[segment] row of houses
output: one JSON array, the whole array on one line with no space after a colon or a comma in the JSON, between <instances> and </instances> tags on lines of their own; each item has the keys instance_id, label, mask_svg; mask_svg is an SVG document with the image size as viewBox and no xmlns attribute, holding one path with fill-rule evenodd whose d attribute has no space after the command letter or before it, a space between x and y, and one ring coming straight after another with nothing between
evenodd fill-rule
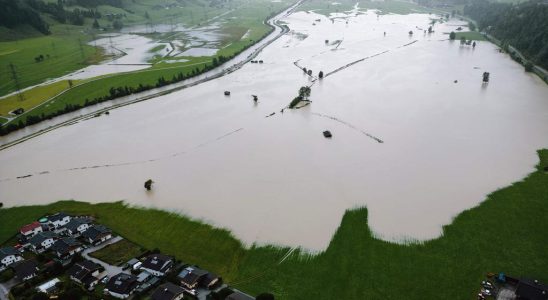
<instances>
[{"instance_id":1,"label":"row of houses","mask_svg":"<svg viewBox=\"0 0 548 300\"><path fill-rule=\"evenodd\" d=\"M75 217L62 213L57 213L21 227L18 236L19 243L14 247L6 247L0 248L0 271L7 268L13 268L16 277L22 281L30 280L38 275L40 265L35 258L23 259L23 252L29 251L37 255L55 256L57 261L63 263L66 276L87 291L94 291L100 283L104 285L103 293L119 299L126 299L135 294L142 294L147 293L157 286L149 296L154 300L175 300L186 299L185 295L203 298L212 291L225 286L221 277L197 266L180 263L176 264L174 257L158 253L148 254L140 259L133 259L126 263L124 271L109 278L105 274L105 269L102 265L89 260L71 259L78 253L87 247L101 244L112 237L112 232L107 227L94 223L92 218L86 217ZM37 290L54 295L60 278L53 278L37 287ZM250 300L254 298L238 291L232 291L226 300ZM170 279L165 279L169 273ZM34 256L25 254L25 257Z\"/></svg>"},{"instance_id":2,"label":"row of houses","mask_svg":"<svg viewBox=\"0 0 548 300\"><path fill-rule=\"evenodd\" d=\"M0 248L0 272L11 267L14 271L16 276L22 280L28 280L36 276L38 268L38 263L32 259L24 261L23 257L23 253L28 250L37 254L41 254L50 251L60 260L68 260L88 246L101 244L112 237L111 230L101 225L93 224L93 219L84 217L75 218L63 213L57 213L21 227L18 236L19 243L14 247L9 246Z\"/></svg>"},{"instance_id":3,"label":"row of houses","mask_svg":"<svg viewBox=\"0 0 548 300\"><path fill-rule=\"evenodd\" d=\"M127 267L133 270L139 270L143 272L138 275L125 273L121 273L114 276L108 281L105 288L105 292L116 298L125 299L129 297L138 290L142 282L142 274L145 273L160 278L164 277L169 273L174 271L174 258L163 254L150 254L142 262L136 259L132 260L127 263ZM187 294L194 296L198 296L198 290L212 291L222 285L222 278L212 273L195 266L184 266L182 270L178 272L176 277L177 283L171 282L166 282L162 284L154 290L151 296L151 300L177 300L184 299L184 295ZM237 291L235 291L226 298L228 300L253 300L254 298Z\"/></svg>"}]
</instances>

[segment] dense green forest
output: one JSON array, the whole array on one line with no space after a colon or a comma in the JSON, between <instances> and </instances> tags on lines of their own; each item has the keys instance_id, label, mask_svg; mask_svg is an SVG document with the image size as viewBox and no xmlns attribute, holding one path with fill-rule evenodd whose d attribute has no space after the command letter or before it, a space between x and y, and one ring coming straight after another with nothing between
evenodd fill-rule
<instances>
[{"instance_id":1,"label":"dense green forest","mask_svg":"<svg viewBox=\"0 0 548 300\"><path fill-rule=\"evenodd\" d=\"M77 9L69 10L65 9L65 5L79 5L87 7L93 7L99 4L105 3L122 5L119 0L105 0L101 1L97 0L91 1L80 0L64 1L58 1L57 3L47 2L40 0L0 0L0 25L12 29L22 25L29 25L44 34L49 34L49 26L43 18L43 14L47 14L60 23L67 23L75 25L83 25L86 18L93 18L97 19L101 18L101 14L95 10L91 9Z\"/></svg>"},{"instance_id":2,"label":"dense green forest","mask_svg":"<svg viewBox=\"0 0 548 300\"><path fill-rule=\"evenodd\" d=\"M479 0L472 2L464 7L464 14L476 21L479 27L480 31L484 31L502 41L503 44L511 45L521 51L524 55L535 63L548 70L548 3L539 1L530 1L517 4L493 2L489 2L484 0Z\"/></svg>"}]
</instances>

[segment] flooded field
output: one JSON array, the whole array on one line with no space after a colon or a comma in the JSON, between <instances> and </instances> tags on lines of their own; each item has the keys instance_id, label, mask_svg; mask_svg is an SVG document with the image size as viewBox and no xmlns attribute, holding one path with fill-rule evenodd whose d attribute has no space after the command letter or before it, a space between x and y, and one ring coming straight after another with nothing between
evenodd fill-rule
<instances>
[{"instance_id":1,"label":"flooded field","mask_svg":"<svg viewBox=\"0 0 548 300\"><path fill-rule=\"evenodd\" d=\"M434 26L434 34L423 33L433 16L423 14L378 16L372 12L362 13L356 8L353 12L327 17L312 13L299 12L284 18L292 31L267 47L258 57L262 64L250 64L227 76L174 93L114 110L110 114L61 128L0 151L0 197L6 206L46 203L62 199L74 199L92 202L124 200L132 204L177 211L231 230L246 243L271 243L303 247L315 252L326 248L346 209L368 206L369 226L379 238L398 242L436 238L455 215L480 203L490 192L520 179L532 170L537 161L536 150L548 146L548 87L491 44L482 41L474 48L448 40L448 32L463 24L456 20ZM312 85L311 104L298 110L284 109L302 85ZM484 71L491 72L491 83L482 86L481 77ZM144 191L143 184L149 178L155 182L152 192ZM313 76L306 76L299 66L313 70ZM321 133L329 129L334 136L327 140ZM326 77L320 80L315 77L322 70ZM252 95L258 95L258 103L253 102ZM225 90L232 91L230 96L222 95Z\"/></svg>"}]
</instances>

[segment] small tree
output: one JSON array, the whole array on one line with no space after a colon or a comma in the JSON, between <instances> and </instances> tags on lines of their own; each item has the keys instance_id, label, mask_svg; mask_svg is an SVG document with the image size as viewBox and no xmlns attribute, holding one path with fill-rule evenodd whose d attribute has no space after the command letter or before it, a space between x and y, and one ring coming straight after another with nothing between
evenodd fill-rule
<instances>
[{"instance_id":1,"label":"small tree","mask_svg":"<svg viewBox=\"0 0 548 300\"><path fill-rule=\"evenodd\" d=\"M123 23L119 20L115 20L112 24L112 25L114 29L119 30L123 28Z\"/></svg>"},{"instance_id":2,"label":"small tree","mask_svg":"<svg viewBox=\"0 0 548 300\"><path fill-rule=\"evenodd\" d=\"M524 66L525 67L525 71L528 72L532 72L533 70L533 64L531 62L527 61Z\"/></svg>"},{"instance_id":3,"label":"small tree","mask_svg":"<svg viewBox=\"0 0 548 300\"><path fill-rule=\"evenodd\" d=\"M152 188L153 181L150 179L149 179L144 183L144 186L149 192Z\"/></svg>"},{"instance_id":4,"label":"small tree","mask_svg":"<svg viewBox=\"0 0 548 300\"><path fill-rule=\"evenodd\" d=\"M260 294L254 299L259 300L275 300L274 295L269 293L262 293Z\"/></svg>"},{"instance_id":5,"label":"small tree","mask_svg":"<svg viewBox=\"0 0 548 300\"><path fill-rule=\"evenodd\" d=\"M428 33L432 33L433 32L432 27L433 26L429 26L428 31Z\"/></svg>"},{"instance_id":6,"label":"small tree","mask_svg":"<svg viewBox=\"0 0 548 300\"><path fill-rule=\"evenodd\" d=\"M318 76L321 80L324 76L324 75L323 71L320 71L318 75Z\"/></svg>"},{"instance_id":7,"label":"small tree","mask_svg":"<svg viewBox=\"0 0 548 300\"><path fill-rule=\"evenodd\" d=\"M92 25L93 28L95 29L99 29L100 27L100 26L97 19L94 19L94 21Z\"/></svg>"},{"instance_id":8,"label":"small tree","mask_svg":"<svg viewBox=\"0 0 548 300\"><path fill-rule=\"evenodd\" d=\"M476 25L472 22L470 22L468 23L470 31L475 31L476 29Z\"/></svg>"},{"instance_id":9,"label":"small tree","mask_svg":"<svg viewBox=\"0 0 548 300\"><path fill-rule=\"evenodd\" d=\"M449 36L450 40L455 40L456 36L456 33L452 31Z\"/></svg>"},{"instance_id":10,"label":"small tree","mask_svg":"<svg viewBox=\"0 0 548 300\"><path fill-rule=\"evenodd\" d=\"M312 70L309 69L307 73L308 75L312 75Z\"/></svg>"}]
</instances>

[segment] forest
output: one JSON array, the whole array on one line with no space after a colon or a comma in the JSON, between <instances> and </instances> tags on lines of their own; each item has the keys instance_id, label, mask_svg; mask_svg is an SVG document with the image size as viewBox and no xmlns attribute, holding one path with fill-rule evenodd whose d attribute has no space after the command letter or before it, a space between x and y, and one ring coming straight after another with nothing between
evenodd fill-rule
<instances>
[{"instance_id":1,"label":"forest","mask_svg":"<svg viewBox=\"0 0 548 300\"><path fill-rule=\"evenodd\" d=\"M520 51L534 63L548 70L548 5L540 1L530 1L517 4L505 3L495 3L482 0L472 2L464 7L464 14L477 22L480 31L484 31L499 40L505 45L511 45Z\"/></svg>"}]
</instances>

